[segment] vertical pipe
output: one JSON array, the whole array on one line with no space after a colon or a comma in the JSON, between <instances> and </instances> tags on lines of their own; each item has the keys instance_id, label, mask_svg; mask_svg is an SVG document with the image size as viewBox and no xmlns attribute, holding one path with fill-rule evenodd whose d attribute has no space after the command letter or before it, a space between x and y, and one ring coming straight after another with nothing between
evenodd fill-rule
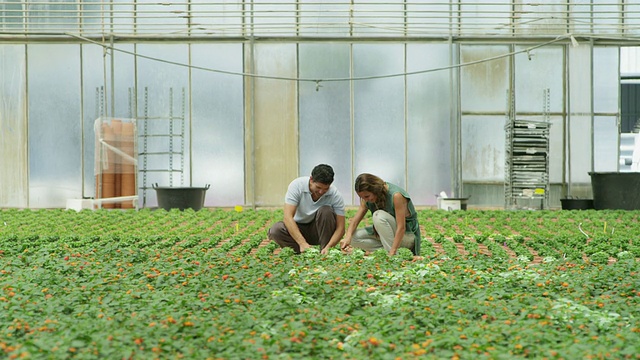
<instances>
[{"instance_id":1,"label":"vertical pipe","mask_svg":"<svg viewBox=\"0 0 640 360\"><path fill-rule=\"evenodd\" d=\"M405 75L403 76L404 84L404 94L403 92L404 100L404 150L404 167L405 181L404 188L410 192L409 185L409 173L408 169L409 165L408 157L408 134L409 130L408 129L409 116L408 109L408 92L407 88L408 84L408 77L406 74L408 71L407 67L408 43L405 43L403 47L404 51L404 69Z\"/></svg>"},{"instance_id":2,"label":"vertical pipe","mask_svg":"<svg viewBox=\"0 0 640 360\"><path fill-rule=\"evenodd\" d=\"M571 128L571 73L570 69L571 49L568 44L565 48L564 66L565 76L563 77L565 105L564 108L565 113L563 117L563 155L562 174L563 184L562 195L567 196L572 194L571 173L571 136L570 132Z\"/></svg>"},{"instance_id":3,"label":"vertical pipe","mask_svg":"<svg viewBox=\"0 0 640 360\"><path fill-rule=\"evenodd\" d=\"M595 159L594 148L595 142L594 138L595 134L594 129L595 124L594 105L594 51L594 42L592 37L590 40L590 105L591 127L591 172L595 171Z\"/></svg>"},{"instance_id":4,"label":"vertical pipe","mask_svg":"<svg viewBox=\"0 0 640 360\"><path fill-rule=\"evenodd\" d=\"M461 114L459 110L460 102L460 88L458 80L461 67L455 66L459 61L459 56L456 56L456 47L451 36L449 38L449 61L450 67L449 72L450 94L450 148L452 149L450 158L451 166L451 173L450 180L452 185L453 197L463 197L461 154Z\"/></svg>"},{"instance_id":5,"label":"vertical pipe","mask_svg":"<svg viewBox=\"0 0 640 360\"><path fill-rule=\"evenodd\" d=\"M350 128L351 134L350 138L351 146L351 184L353 184L356 176L355 171L355 100L354 89L355 85L354 80L349 80L350 108ZM349 78L353 79L354 75L354 62L353 43L349 43L349 50L350 54L349 59ZM355 192L352 189L351 194L352 204L359 205L359 202L356 202Z\"/></svg>"},{"instance_id":6,"label":"vertical pipe","mask_svg":"<svg viewBox=\"0 0 640 360\"><path fill-rule=\"evenodd\" d=\"M25 117L25 136L27 140L25 153L27 161L26 172L26 177L27 181L26 188L26 207L30 209L30 188L29 184L30 174L30 167L28 163L30 158L29 148L28 144L29 134L29 74L28 48L28 44L24 44L25 66L25 91L24 95L25 97L24 101L25 107L24 111Z\"/></svg>"},{"instance_id":7,"label":"vertical pipe","mask_svg":"<svg viewBox=\"0 0 640 360\"><path fill-rule=\"evenodd\" d=\"M249 80L249 121L250 135L249 133L250 141L250 174L251 202L252 208L256 210L256 184L255 180L256 174L255 147L255 75L256 70L255 63L255 43L252 35L249 42L250 56L249 58L250 62L250 70L251 76Z\"/></svg>"},{"instance_id":8,"label":"vertical pipe","mask_svg":"<svg viewBox=\"0 0 640 360\"><path fill-rule=\"evenodd\" d=\"M188 107L189 111L188 124L188 137L189 145L188 150L189 158L189 187L193 187L193 165L192 126L193 117L192 115L193 111L192 90L193 92L192 81L192 47L190 42L188 45L188 89L187 93L189 94ZM183 92L183 107L184 105L184 90ZM184 147L184 138L183 138L183 149ZM188 6L191 7L191 4ZM184 136L184 132L183 130L183 135ZM184 110L183 115L184 117ZM184 125L184 118L183 123ZM183 173L184 175L184 168Z\"/></svg>"},{"instance_id":9,"label":"vertical pipe","mask_svg":"<svg viewBox=\"0 0 640 360\"><path fill-rule=\"evenodd\" d=\"M111 52L110 61L110 71L111 69L110 78L110 83L111 87L110 91L111 97L111 107L110 116L115 116L115 62L114 58L115 53L114 48L114 40L113 36L110 36L110 54Z\"/></svg>"},{"instance_id":10,"label":"vertical pipe","mask_svg":"<svg viewBox=\"0 0 640 360\"><path fill-rule=\"evenodd\" d=\"M81 197L85 198L86 195L85 190L85 158L84 123L84 95L83 60L83 45L79 43L80 66L80 70L79 74L80 78L80 135L81 142L80 143L81 152L80 156L81 160Z\"/></svg>"}]
</instances>

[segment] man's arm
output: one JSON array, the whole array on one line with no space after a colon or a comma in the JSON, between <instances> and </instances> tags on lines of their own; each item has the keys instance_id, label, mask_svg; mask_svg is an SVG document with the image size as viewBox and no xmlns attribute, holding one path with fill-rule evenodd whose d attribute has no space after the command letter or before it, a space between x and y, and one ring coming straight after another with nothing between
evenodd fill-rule
<instances>
[{"instance_id":1,"label":"man's arm","mask_svg":"<svg viewBox=\"0 0 640 360\"><path fill-rule=\"evenodd\" d=\"M338 243L345 234L345 216L336 215L336 229L330 240L326 246L321 251L323 254L328 252L328 250L338 244Z\"/></svg>"},{"instance_id":2,"label":"man's arm","mask_svg":"<svg viewBox=\"0 0 640 360\"><path fill-rule=\"evenodd\" d=\"M294 219L295 214L297 209L297 205L285 204L284 209L284 219L283 221L289 233L299 246L301 253L312 246L306 241L306 240L300 231L298 226Z\"/></svg>"}]
</instances>

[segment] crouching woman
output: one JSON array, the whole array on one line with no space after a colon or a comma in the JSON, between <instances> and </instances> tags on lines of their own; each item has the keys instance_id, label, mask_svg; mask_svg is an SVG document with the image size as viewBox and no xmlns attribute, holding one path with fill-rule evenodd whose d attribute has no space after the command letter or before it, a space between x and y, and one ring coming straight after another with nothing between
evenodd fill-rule
<instances>
[{"instance_id":1,"label":"crouching woman","mask_svg":"<svg viewBox=\"0 0 640 360\"><path fill-rule=\"evenodd\" d=\"M387 182L372 174L362 173L355 180L355 190L360 199L360 205L355 215L351 220L345 236L341 243L341 249L346 250L350 246L369 252L384 249L391 255L395 255L399 248L408 248L416 255L420 255L420 243L421 239L417 213L409 195L405 190L394 184ZM358 226L368 211L372 212L373 225L358 229Z\"/></svg>"}]
</instances>

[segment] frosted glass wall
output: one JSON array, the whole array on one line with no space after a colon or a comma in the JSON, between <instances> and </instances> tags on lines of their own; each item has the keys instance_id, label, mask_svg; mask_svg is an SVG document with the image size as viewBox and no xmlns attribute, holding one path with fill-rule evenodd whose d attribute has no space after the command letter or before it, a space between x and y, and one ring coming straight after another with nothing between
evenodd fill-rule
<instances>
[{"instance_id":1,"label":"frosted glass wall","mask_svg":"<svg viewBox=\"0 0 640 360\"><path fill-rule=\"evenodd\" d=\"M614 172L618 171L618 143L619 139L618 118L614 116L596 116L594 119L594 152L596 155L594 159L594 171L599 172Z\"/></svg>"},{"instance_id":2,"label":"frosted glass wall","mask_svg":"<svg viewBox=\"0 0 640 360\"><path fill-rule=\"evenodd\" d=\"M95 180L96 171L95 162L95 141L94 124L96 119L100 117L129 118L135 117L135 81L134 56L118 51L112 51L108 53L113 55L113 65L111 55L105 57L103 47L93 44L82 45L83 132L84 136L83 166L84 182L83 197L96 197ZM115 48L131 52L135 49L133 45L120 45ZM112 65L117 70L112 72ZM110 80L105 83L105 78ZM113 78L113 82L109 81Z\"/></svg>"},{"instance_id":3,"label":"frosted glass wall","mask_svg":"<svg viewBox=\"0 0 640 360\"><path fill-rule=\"evenodd\" d=\"M576 183L590 183L588 172L592 170L591 142L592 134L592 124L591 117L585 114L591 114L591 61L590 48L585 46L567 48L569 52L568 77L569 81L568 85L569 89L568 108L569 108L567 132L567 144L568 148L567 167L568 174L566 179L569 184Z\"/></svg>"},{"instance_id":4,"label":"frosted glass wall","mask_svg":"<svg viewBox=\"0 0 640 360\"><path fill-rule=\"evenodd\" d=\"M503 55L510 53L509 46L488 46L466 45L461 47L461 57L460 61L463 65L461 68L461 110L464 112L497 112L502 114L506 114L506 102L507 90L509 86L509 58ZM504 56L495 60L487 61L481 61L490 58ZM480 62L472 65L465 65L463 64Z\"/></svg>"},{"instance_id":5,"label":"frosted glass wall","mask_svg":"<svg viewBox=\"0 0 640 360\"><path fill-rule=\"evenodd\" d=\"M28 207L27 186L28 182L27 135L26 86L25 45L0 45L0 104L0 185L0 206L21 207Z\"/></svg>"},{"instance_id":6,"label":"frosted glass wall","mask_svg":"<svg viewBox=\"0 0 640 360\"><path fill-rule=\"evenodd\" d=\"M462 162L463 180L474 182L504 182L505 148L505 139L504 132L505 118L500 116L470 116L462 116Z\"/></svg>"},{"instance_id":7,"label":"frosted glass wall","mask_svg":"<svg viewBox=\"0 0 640 360\"><path fill-rule=\"evenodd\" d=\"M402 76L375 79L359 80L354 82L354 113L355 175L366 172L374 174L389 182L394 183L402 187L406 187L405 147L406 137L404 80ZM394 44L372 45L359 45L354 45L354 78L360 78L383 74L402 74L404 70L403 46Z\"/></svg>"},{"instance_id":8,"label":"frosted glass wall","mask_svg":"<svg viewBox=\"0 0 640 360\"><path fill-rule=\"evenodd\" d=\"M181 136L170 138L166 136L148 137L147 148L148 152L173 152L177 154L184 148L184 159L177 155L169 156L161 154L148 156L146 167L146 182L144 178L144 165L139 163L138 188L144 187L148 189L139 190L140 203L148 207L157 205L156 192L149 188L156 183L161 187L174 186L188 186L190 170L188 152L189 146L188 142L189 136L187 122L189 118L188 98L183 97L183 91L187 94L189 83L189 72L187 67L154 60L159 59L185 65L189 64L189 50L187 45L177 44L143 44L137 46L137 52L146 57L137 59L137 106L138 118L150 118L147 122L147 134L158 135L181 134ZM144 135L144 123L138 120L138 136ZM138 152L142 152L144 139L139 137ZM173 150L169 146L169 141L173 141ZM181 122L185 122L183 131Z\"/></svg>"},{"instance_id":9,"label":"frosted glass wall","mask_svg":"<svg viewBox=\"0 0 640 360\"><path fill-rule=\"evenodd\" d=\"M452 113L455 84L451 84L451 70L445 68L450 64L450 46L446 44L408 44L407 49L407 73L428 71L423 73L407 76L407 188L415 203L426 205L433 205L437 202L435 195L442 191L452 194L451 183L452 165L451 160L451 122L455 120Z\"/></svg>"},{"instance_id":10,"label":"frosted glass wall","mask_svg":"<svg viewBox=\"0 0 640 360\"><path fill-rule=\"evenodd\" d=\"M595 47L594 52L594 76L593 80L594 102L594 111L596 115L594 119L594 171L600 172L613 171L618 171L619 134L620 130L618 122L620 90L620 83L618 77L620 72L618 47Z\"/></svg>"},{"instance_id":11,"label":"frosted glass wall","mask_svg":"<svg viewBox=\"0 0 640 360\"><path fill-rule=\"evenodd\" d=\"M334 184L343 195L347 203L352 204L353 179L352 174L352 134L350 83L348 80L342 81L327 81L318 83L305 81L299 83L299 136L300 174L305 176L310 174L314 166L321 163L328 163L334 168L335 176ZM300 44L299 49L299 77L305 79L346 79L350 78L350 45L341 43L332 44Z\"/></svg>"},{"instance_id":12,"label":"frosted glass wall","mask_svg":"<svg viewBox=\"0 0 640 360\"><path fill-rule=\"evenodd\" d=\"M446 43L315 43L258 43L252 56L250 44L219 43L174 44L170 43L120 44L119 49L144 55L136 60L131 54L103 49L100 45L42 44L1 47L2 115L29 122L12 126L28 125L28 160L9 163L26 179L9 179L7 186L18 189L16 197L1 196L3 206L64 207L67 200L94 195L94 142L93 123L98 116L178 119L173 130L181 133L172 140L176 152L169 165L166 157L148 158L146 179L138 178L140 205L151 207L158 205L151 186L210 186L205 206L228 206L255 201L257 206L280 206L288 182L296 175L307 175L317 163L330 163L336 171L336 184L350 205L357 204L352 182L357 174L368 171L407 189L418 205L435 205L435 194L443 190L451 194L457 169L455 156L458 116L460 124L462 182L500 186L504 179L504 126L507 107L507 90L514 79L517 116L539 120L543 117L544 89L550 89L549 106L551 121L550 174L552 184L567 181L585 187L590 183L589 171L615 171L617 167L619 87L618 47L599 47L592 49L585 43L575 48L553 45L514 55L514 69L507 54L527 46L489 45L450 45ZM258 75L283 77L254 79L255 90L246 76L253 58ZM166 150L168 138L148 139L152 145ZM461 69L449 70L454 57L460 56ZM155 132L168 133L167 124L150 126ZM255 121L254 134L246 132L250 121ZM255 198L245 195L255 183ZM248 146L253 134L256 148ZM251 151L255 151L254 163L249 162ZM3 137L8 133L3 117ZM253 170L257 177L247 180ZM562 153L571 155L565 162Z\"/></svg>"},{"instance_id":13,"label":"frosted glass wall","mask_svg":"<svg viewBox=\"0 0 640 360\"><path fill-rule=\"evenodd\" d=\"M244 204L244 141L243 80L242 76L223 74L216 72L194 69L192 73L192 182L192 186L199 186L211 185L205 200L205 206ZM191 48L193 65L207 69L238 73L242 73L242 46L238 44L193 44Z\"/></svg>"},{"instance_id":14,"label":"frosted glass wall","mask_svg":"<svg viewBox=\"0 0 640 360\"><path fill-rule=\"evenodd\" d=\"M562 46L549 46L531 50L526 53L527 47L515 47L515 51L519 52L515 57L515 89L516 95L515 107L516 113L536 113L543 114L547 105L551 113L562 113L564 108L563 76L564 70L564 52ZM545 97L545 89L549 89L548 105ZM537 120L543 120L540 116Z\"/></svg>"},{"instance_id":15,"label":"frosted glass wall","mask_svg":"<svg viewBox=\"0 0 640 360\"><path fill-rule=\"evenodd\" d=\"M509 46L461 46L461 63L463 64L494 57L498 59L461 67L461 107L463 113L461 127L462 155L462 175L463 181L477 182L504 182L504 161L505 141L504 128L507 110L507 90L509 86L509 71L510 67L508 57L499 57L510 52Z\"/></svg>"},{"instance_id":16,"label":"frosted glass wall","mask_svg":"<svg viewBox=\"0 0 640 360\"><path fill-rule=\"evenodd\" d=\"M534 121L550 120L549 175L551 183L561 183L563 175L563 145L564 127L563 116L565 103L564 98L564 47L558 46L548 46L527 51L528 47L515 47L515 51L519 52L515 57L515 108L516 114L531 113L538 115L520 115L516 117ZM546 118L545 111L549 112Z\"/></svg>"},{"instance_id":17,"label":"frosted glass wall","mask_svg":"<svg viewBox=\"0 0 640 360\"><path fill-rule=\"evenodd\" d=\"M29 122L29 206L39 208L58 207L66 203L66 199L78 198L82 197L82 155L81 140L80 67L80 47L76 45L38 45L27 45L28 56Z\"/></svg>"}]
</instances>

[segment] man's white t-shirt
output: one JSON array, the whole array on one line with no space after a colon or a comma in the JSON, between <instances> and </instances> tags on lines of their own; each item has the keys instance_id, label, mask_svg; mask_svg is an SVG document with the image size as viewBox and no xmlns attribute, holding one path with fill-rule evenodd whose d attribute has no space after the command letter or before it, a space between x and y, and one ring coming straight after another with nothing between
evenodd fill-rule
<instances>
[{"instance_id":1,"label":"man's white t-shirt","mask_svg":"<svg viewBox=\"0 0 640 360\"><path fill-rule=\"evenodd\" d=\"M294 216L294 222L307 224L314 220L316 211L321 207L327 205L332 207L336 215L341 216L345 216L345 210L344 199L335 186L332 184L327 192L320 197L317 201L313 201L309 187L310 176L305 176L293 180L289 186L285 198L285 203L291 205L297 206L296 212Z\"/></svg>"}]
</instances>

